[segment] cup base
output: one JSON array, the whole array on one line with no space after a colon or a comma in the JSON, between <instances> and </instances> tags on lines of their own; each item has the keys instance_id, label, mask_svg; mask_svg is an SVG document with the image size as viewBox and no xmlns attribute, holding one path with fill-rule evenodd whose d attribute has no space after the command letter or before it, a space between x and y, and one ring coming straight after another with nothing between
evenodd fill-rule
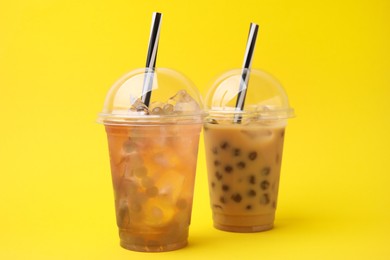
<instances>
[{"instance_id":1,"label":"cup base","mask_svg":"<svg viewBox=\"0 0 390 260\"><path fill-rule=\"evenodd\" d=\"M214 227L220 230L232 232L248 233L259 232L269 230L273 228L274 224L274 220L275 214L257 215L248 216L238 215L226 215L214 212L213 216L214 220Z\"/></svg>"},{"instance_id":2,"label":"cup base","mask_svg":"<svg viewBox=\"0 0 390 260\"><path fill-rule=\"evenodd\" d=\"M273 224L262 225L258 226L228 226L220 224L214 223L214 227L219 230L231 232L244 233L249 233L260 232L270 230L273 228Z\"/></svg>"},{"instance_id":3,"label":"cup base","mask_svg":"<svg viewBox=\"0 0 390 260\"><path fill-rule=\"evenodd\" d=\"M148 245L143 245L131 244L126 241L121 240L120 242L120 246L128 250L142 252L162 252L171 251L183 248L187 246L188 242L189 241L183 241L176 243L164 245L158 245L154 246Z\"/></svg>"}]
</instances>

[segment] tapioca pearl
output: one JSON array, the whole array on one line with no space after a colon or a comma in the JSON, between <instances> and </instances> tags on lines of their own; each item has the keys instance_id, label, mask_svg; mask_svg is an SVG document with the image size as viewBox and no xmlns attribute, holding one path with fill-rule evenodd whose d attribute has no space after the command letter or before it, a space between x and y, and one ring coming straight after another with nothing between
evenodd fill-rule
<instances>
[{"instance_id":1,"label":"tapioca pearl","mask_svg":"<svg viewBox=\"0 0 390 260\"><path fill-rule=\"evenodd\" d=\"M216 176L217 180L221 180L223 177L223 175L218 171L215 172L215 178Z\"/></svg>"},{"instance_id":2,"label":"tapioca pearl","mask_svg":"<svg viewBox=\"0 0 390 260\"><path fill-rule=\"evenodd\" d=\"M246 208L246 210L251 210L252 209L252 205L248 205L244 208Z\"/></svg>"},{"instance_id":3,"label":"tapioca pearl","mask_svg":"<svg viewBox=\"0 0 390 260\"><path fill-rule=\"evenodd\" d=\"M238 193L236 193L232 195L231 198L231 199L237 203L240 203L242 199L242 196Z\"/></svg>"},{"instance_id":4,"label":"tapioca pearl","mask_svg":"<svg viewBox=\"0 0 390 260\"><path fill-rule=\"evenodd\" d=\"M277 206L276 201L274 201L272 202L272 206L275 210Z\"/></svg>"},{"instance_id":5,"label":"tapioca pearl","mask_svg":"<svg viewBox=\"0 0 390 260\"><path fill-rule=\"evenodd\" d=\"M254 160L256 159L258 155L256 151L252 151L254 152L250 152L248 156L249 159L253 161Z\"/></svg>"},{"instance_id":6,"label":"tapioca pearl","mask_svg":"<svg viewBox=\"0 0 390 260\"><path fill-rule=\"evenodd\" d=\"M146 188L149 188L154 186L154 183L153 179L150 178L146 176L144 176L141 181L142 186Z\"/></svg>"},{"instance_id":7,"label":"tapioca pearl","mask_svg":"<svg viewBox=\"0 0 390 260\"><path fill-rule=\"evenodd\" d=\"M245 162L240 161L240 162L237 163L237 168L240 169L244 169L246 166Z\"/></svg>"},{"instance_id":8,"label":"tapioca pearl","mask_svg":"<svg viewBox=\"0 0 390 260\"><path fill-rule=\"evenodd\" d=\"M266 193L264 193L260 198L260 204L265 205L269 204L270 203L270 199L268 194Z\"/></svg>"},{"instance_id":9,"label":"tapioca pearl","mask_svg":"<svg viewBox=\"0 0 390 260\"><path fill-rule=\"evenodd\" d=\"M250 197L255 197L257 193L256 192L256 191L252 189L248 191L247 195Z\"/></svg>"},{"instance_id":10,"label":"tapioca pearl","mask_svg":"<svg viewBox=\"0 0 390 260\"><path fill-rule=\"evenodd\" d=\"M176 203L176 207L181 210L183 210L187 208L187 200L183 199L178 199L178 201Z\"/></svg>"},{"instance_id":11,"label":"tapioca pearl","mask_svg":"<svg viewBox=\"0 0 390 260\"><path fill-rule=\"evenodd\" d=\"M213 147L212 149L212 153L215 155L218 154L218 148L217 147Z\"/></svg>"},{"instance_id":12,"label":"tapioca pearl","mask_svg":"<svg viewBox=\"0 0 390 260\"><path fill-rule=\"evenodd\" d=\"M230 189L229 185L223 184L222 186L222 190L225 192L229 191Z\"/></svg>"},{"instance_id":13,"label":"tapioca pearl","mask_svg":"<svg viewBox=\"0 0 390 260\"><path fill-rule=\"evenodd\" d=\"M270 184L267 180L265 180L261 182L260 185L261 189L263 190L267 190L269 188Z\"/></svg>"},{"instance_id":14,"label":"tapioca pearl","mask_svg":"<svg viewBox=\"0 0 390 260\"><path fill-rule=\"evenodd\" d=\"M263 167L265 168L261 169L261 175L266 176L268 176L270 174L271 170L271 168L269 167Z\"/></svg>"},{"instance_id":15,"label":"tapioca pearl","mask_svg":"<svg viewBox=\"0 0 390 260\"><path fill-rule=\"evenodd\" d=\"M255 175L250 175L248 179L249 183L252 184L256 184L256 179Z\"/></svg>"},{"instance_id":16,"label":"tapioca pearl","mask_svg":"<svg viewBox=\"0 0 390 260\"><path fill-rule=\"evenodd\" d=\"M284 139L285 134L285 130L282 130L280 135L282 139L283 137Z\"/></svg>"},{"instance_id":17,"label":"tapioca pearl","mask_svg":"<svg viewBox=\"0 0 390 260\"><path fill-rule=\"evenodd\" d=\"M234 148L232 152L234 157L235 155L236 157L241 155L241 149L237 148Z\"/></svg>"},{"instance_id":18,"label":"tapioca pearl","mask_svg":"<svg viewBox=\"0 0 390 260\"><path fill-rule=\"evenodd\" d=\"M220 146L221 149L226 150L228 147L229 149L229 145L230 146L228 142L225 141L221 143Z\"/></svg>"},{"instance_id":19,"label":"tapioca pearl","mask_svg":"<svg viewBox=\"0 0 390 260\"><path fill-rule=\"evenodd\" d=\"M226 165L224 169L226 173L232 173L233 171L233 167L229 165Z\"/></svg>"},{"instance_id":20,"label":"tapioca pearl","mask_svg":"<svg viewBox=\"0 0 390 260\"><path fill-rule=\"evenodd\" d=\"M220 165L222 163L220 161L216 160L214 162L214 166L216 166L216 167Z\"/></svg>"},{"instance_id":21,"label":"tapioca pearl","mask_svg":"<svg viewBox=\"0 0 390 260\"><path fill-rule=\"evenodd\" d=\"M211 188L213 188L214 189L216 185L215 182L211 182Z\"/></svg>"},{"instance_id":22,"label":"tapioca pearl","mask_svg":"<svg viewBox=\"0 0 390 260\"><path fill-rule=\"evenodd\" d=\"M220 202L224 204L226 203L226 201L225 197L221 196L219 199Z\"/></svg>"},{"instance_id":23,"label":"tapioca pearl","mask_svg":"<svg viewBox=\"0 0 390 260\"><path fill-rule=\"evenodd\" d=\"M158 188L154 186L152 187L147 188L145 192L148 197L155 197L158 193Z\"/></svg>"},{"instance_id":24,"label":"tapioca pearl","mask_svg":"<svg viewBox=\"0 0 390 260\"><path fill-rule=\"evenodd\" d=\"M138 167L134 169L134 175L137 177L141 178L147 175L147 171L146 167L142 166L140 167Z\"/></svg>"}]
</instances>

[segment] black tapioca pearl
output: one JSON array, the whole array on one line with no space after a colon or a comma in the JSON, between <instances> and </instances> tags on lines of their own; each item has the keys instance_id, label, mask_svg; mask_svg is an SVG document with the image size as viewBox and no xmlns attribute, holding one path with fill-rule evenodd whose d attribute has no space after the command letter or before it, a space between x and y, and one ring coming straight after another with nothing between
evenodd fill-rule
<instances>
[{"instance_id":1,"label":"black tapioca pearl","mask_svg":"<svg viewBox=\"0 0 390 260\"><path fill-rule=\"evenodd\" d=\"M225 204L226 202L226 201L225 197L221 196L219 200L221 203Z\"/></svg>"},{"instance_id":2,"label":"black tapioca pearl","mask_svg":"<svg viewBox=\"0 0 390 260\"><path fill-rule=\"evenodd\" d=\"M281 131L281 137L284 138L285 134L285 130Z\"/></svg>"},{"instance_id":3,"label":"black tapioca pearl","mask_svg":"<svg viewBox=\"0 0 390 260\"><path fill-rule=\"evenodd\" d=\"M246 210L251 210L252 209L252 205L247 205L246 208Z\"/></svg>"},{"instance_id":4,"label":"black tapioca pearl","mask_svg":"<svg viewBox=\"0 0 390 260\"><path fill-rule=\"evenodd\" d=\"M256 195L256 191L254 190L249 190L248 192L248 196L251 197L255 197Z\"/></svg>"},{"instance_id":5,"label":"black tapioca pearl","mask_svg":"<svg viewBox=\"0 0 390 260\"><path fill-rule=\"evenodd\" d=\"M240 156L241 154L241 150L238 148L234 148L233 151L233 156Z\"/></svg>"},{"instance_id":6,"label":"black tapioca pearl","mask_svg":"<svg viewBox=\"0 0 390 260\"><path fill-rule=\"evenodd\" d=\"M248 158L251 160L255 160L257 157L257 152L254 151L254 152L249 153Z\"/></svg>"},{"instance_id":7,"label":"black tapioca pearl","mask_svg":"<svg viewBox=\"0 0 390 260\"><path fill-rule=\"evenodd\" d=\"M224 184L223 186L222 184L222 190L226 192L230 190L230 187L228 185Z\"/></svg>"},{"instance_id":8,"label":"black tapioca pearl","mask_svg":"<svg viewBox=\"0 0 390 260\"><path fill-rule=\"evenodd\" d=\"M262 195L260 199L260 204L266 205L270 203L270 199L268 194L266 193Z\"/></svg>"},{"instance_id":9,"label":"black tapioca pearl","mask_svg":"<svg viewBox=\"0 0 390 260\"><path fill-rule=\"evenodd\" d=\"M223 177L223 175L218 171L215 172L215 178L216 176L217 180L221 180Z\"/></svg>"},{"instance_id":10,"label":"black tapioca pearl","mask_svg":"<svg viewBox=\"0 0 390 260\"><path fill-rule=\"evenodd\" d=\"M217 153L218 155L218 148L217 147L213 147L212 149L212 153L216 155Z\"/></svg>"},{"instance_id":11,"label":"black tapioca pearl","mask_svg":"<svg viewBox=\"0 0 390 260\"><path fill-rule=\"evenodd\" d=\"M225 150L230 146L228 142L224 141L226 142L222 142L220 145L220 148L224 150Z\"/></svg>"},{"instance_id":12,"label":"black tapioca pearl","mask_svg":"<svg viewBox=\"0 0 390 260\"><path fill-rule=\"evenodd\" d=\"M215 188L215 184L216 186L215 182L211 182L211 187L214 188Z\"/></svg>"},{"instance_id":13,"label":"black tapioca pearl","mask_svg":"<svg viewBox=\"0 0 390 260\"><path fill-rule=\"evenodd\" d=\"M270 167L265 167L261 170L261 174L264 176L268 176L269 175L271 171Z\"/></svg>"},{"instance_id":14,"label":"black tapioca pearl","mask_svg":"<svg viewBox=\"0 0 390 260\"><path fill-rule=\"evenodd\" d=\"M242 196L238 193L236 193L231 196L232 200L238 203L241 202L242 198Z\"/></svg>"},{"instance_id":15,"label":"black tapioca pearl","mask_svg":"<svg viewBox=\"0 0 390 260\"><path fill-rule=\"evenodd\" d=\"M216 160L214 162L214 166L218 166L222 163L220 161Z\"/></svg>"},{"instance_id":16,"label":"black tapioca pearl","mask_svg":"<svg viewBox=\"0 0 390 260\"><path fill-rule=\"evenodd\" d=\"M270 185L270 183L266 180L265 180L261 182L260 185L261 189L264 190L268 189Z\"/></svg>"},{"instance_id":17,"label":"black tapioca pearl","mask_svg":"<svg viewBox=\"0 0 390 260\"><path fill-rule=\"evenodd\" d=\"M229 165L226 165L224 169L226 173L231 173L233 171L233 167Z\"/></svg>"},{"instance_id":18,"label":"black tapioca pearl","mask_svg":"<svg viewBox=\"0 0 390 260\"><path fill-rule=\"evenodd\" d=\"M244 169L246 166L245 162L240 161L240 162L237 163L237 168L240 169Z\"/></svg>"},{"instance_id":19,"label":"black tapioca pearl","mask_svg":"<svg viewBox=\"0 0 390 260\"><path fill-rule=\"evenodd\" d=\"M256 182L256 177L254 175L250 175L249 178L249 183L251 184L255 184Z\"/></svg>"}]
</instances>

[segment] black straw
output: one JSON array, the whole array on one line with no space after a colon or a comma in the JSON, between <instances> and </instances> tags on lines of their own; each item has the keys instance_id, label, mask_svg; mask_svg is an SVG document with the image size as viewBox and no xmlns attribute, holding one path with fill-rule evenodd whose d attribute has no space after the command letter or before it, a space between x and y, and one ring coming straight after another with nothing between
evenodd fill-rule
<instances>
[{"instance_id":1,"label":"black straw","mask_svg":"<svg viewBox=\"0 0 390 260\"><path fill-rule=\"evenodd\" d=\"M244 58L243 67L240 83L239 90L239 92L237 96L236 107L236 111L240 111L244 110L244 107L247 89L248 88L250 69L252 64L252 60L254 52L257 36L259 26L257 24L251 23L249 32L245 54ZM241 116L236 116L234 120L235 123L240 123L241 121Z\"/></svg>"},{"instance_id":2,"label":"black straw","mask_svg":"<svg viewBox=\"0 0 390 260\"><path fill-rule=\"evenodd\" d=\"M146 76L144 82L142 98L143 103L147 106L149 106L151 96L153 81L153 76L156 64L158 46L162 14L154 11L153 15L151 28L149 42L149 46L147 55L146 66Z\"/></svg>"}]
</instances>

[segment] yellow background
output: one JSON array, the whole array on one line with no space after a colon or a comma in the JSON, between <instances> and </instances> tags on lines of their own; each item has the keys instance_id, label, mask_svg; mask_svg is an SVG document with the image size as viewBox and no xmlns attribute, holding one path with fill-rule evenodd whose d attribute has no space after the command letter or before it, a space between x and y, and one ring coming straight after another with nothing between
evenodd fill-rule
<instances>
[{"instance_id":1,"label":"yellow background","mask_svg":"<svg viewBox=\"0 0 390 260\"><path fill-rule=\"evenodd\" d=\"M389 116L390 108L390 2L385 0L325 1L272 1L268 0L212 1L159 0L139 1L114 0L106 1L0 0L0 259L197 259L214 257L218 259L368 259L390 259L390 217ZM115 80L129 70L144 66L152 11L161 11L163 16L157 66L178 69L192 79L203 94L210 79L225 69L241 67L250 21L261 25L252 67L264 69L277 77L284 85L298 117L289 121L285 144L279 202L275 230L253 234L236 234L215 230L211 223L203 148L201 140L192 219L188 247L174 252L153 254L127 251L120 247L114 217L113 197L105 132L102 126L95 123L97 113L101 110L106 93Z\"/></svg>"}]
</instances>

